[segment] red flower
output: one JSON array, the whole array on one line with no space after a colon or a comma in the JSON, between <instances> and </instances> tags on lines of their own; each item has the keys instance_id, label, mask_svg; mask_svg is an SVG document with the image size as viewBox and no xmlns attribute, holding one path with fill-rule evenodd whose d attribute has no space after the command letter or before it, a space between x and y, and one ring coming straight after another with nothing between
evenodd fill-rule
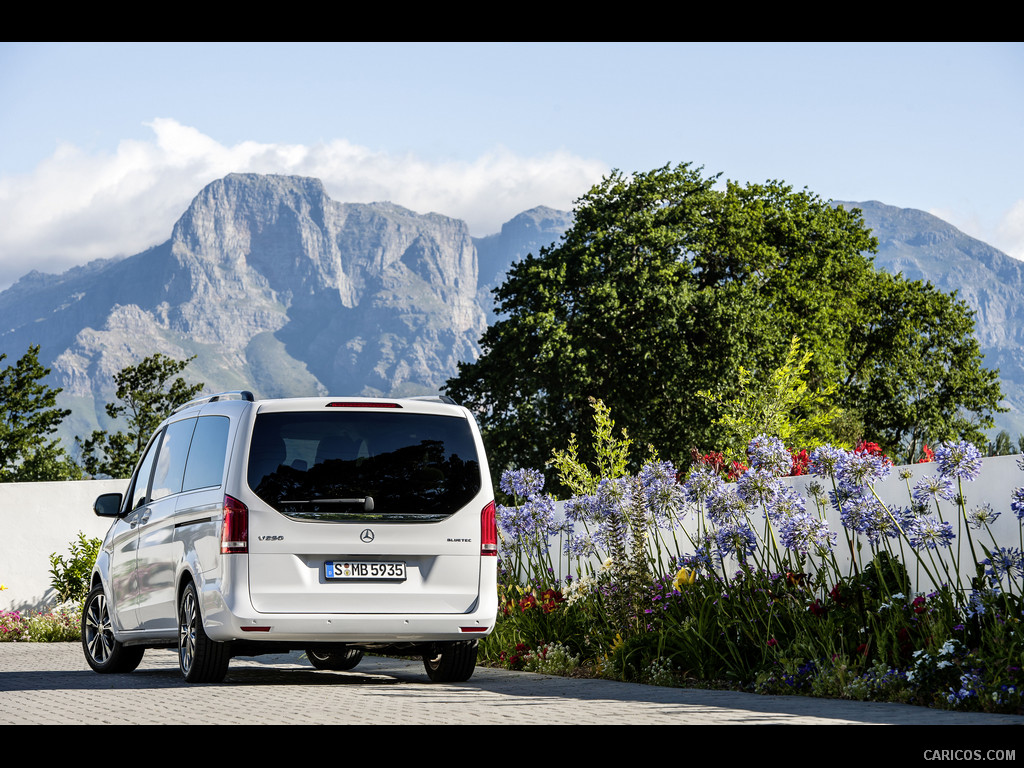
<instances>
[{"instance_id":1,"label":"red flower","mask_svg":"<svg viewBox=\"0 0 1024 768\"><path fill-rule=\"evenodd\" d=\"M893 465L892 460L883 453L880 447L877 443L861 440L855 448L855 453L862 454L867 454L881 458L889 466Z\"/></svg>"},{"instance_id":2,"label":"red flower","mask_svg":"<svg viewBox=\"0 0 1024 768\"><path fill-rule=\"evenodd\" d=\"M712 451L706 454L701 454L697 448L691 448L691 457L694 463L703 465L711 469L718 474L722 474L725 470L725 462L724 455L720 452Z\"/></svg>"},{"instance_id":3,"label":"red flower","mask_svg":"<svg viewBox=\"0 0 1024 768\"><path fill-rule=\"evenodd\" d=\"M916 463L929 463L934 461L934 453L927 444L923 444L922 449L923 457Z\"/></svg>"},{"instance_id":4,"label":"red flower","mask_svg":"<svg viewBox=\"0 0 1024 768\"><path fill-rule=\"evenodd\" d=\"M806 475L810 460L807 450L803 449L798 452L791 452L792 458L792 467L790 472L790 476L797 476Z\"/></svg>"},{"instance_id":5,"label":"red flower","mask_svg":"<svg viewBox=\"0 0 1024 768\"><path fill-rule=\"evenodd\" d=\"M825 615L827 613L827 609L823 606L821 604L819 600L815 598L814 602L809 605L809 610L812 615L820 617Z\"/></svg>"},{"instance_id":6,"label":"red flower","mask_svg":"<svg viewBox=\"0 0 1024 768\"><path fill-rule=\"evenodd\" d=\"M923 613L926 609L926 599L922 596L917 596L912 602L912 606L915 613L919 614Z\"/></svg>"},{"instance_id":7,"label":"red flower","mask_svg":"<svg viewBox=\"0 0 1024 768\"><path fill-rule=\"evenodd\" d=\"M536 599L533 594L529 594L522 598L519 604L521 612L525 612L536 605L537 603Z\"/></svg>"},{"instance_id":8,"label":"red flower","mask_svg":"<svg viewBox=\"0 0 1024 768\"><path fill-rule=\"evenodd\" d=\"M559 603L563 602L564 599L562 595L559 591L550 588L542 593L542 602L541 607L545 613L550 613L554 611Z\"/></svg>"},{"instance_id":9,"label":"red flower","mask_svg":"<svg viewBox=\"0 0 1024 768\"><path fill-rule=\"evenodd\" d=\"M733 481L737 480L747 471L748 467L740 461L734 461L728 471L727 478L728 480Z\"/></svg>"}]
</instances>

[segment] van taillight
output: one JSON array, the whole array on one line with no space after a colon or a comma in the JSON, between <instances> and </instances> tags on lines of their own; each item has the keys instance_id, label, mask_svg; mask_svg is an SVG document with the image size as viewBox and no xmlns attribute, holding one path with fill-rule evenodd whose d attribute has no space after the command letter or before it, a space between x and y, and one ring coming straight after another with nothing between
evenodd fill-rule
<instances>
[{"instance_id":1,"label":"van taillight","mask_svg":"<svg viewBox=\"0 0 1024 768\"><path fill-rule=\"evenodd\" d=\"M481 556L497 556L497 532L495 512L495 504L492 500L483 509L481 513Z\"/></svg>"},{"instance_id":2,"label":"van taillight","mask_svg":"<svg viewBox=\"0 0 1024 768\"><path fill-rule=\"evenodd\" d=\"M248 553L248 510L245 504L225 494L223 509L224 515L221 536L221 553L227 554L232 553Z\"/></svg>"}]
</instances>

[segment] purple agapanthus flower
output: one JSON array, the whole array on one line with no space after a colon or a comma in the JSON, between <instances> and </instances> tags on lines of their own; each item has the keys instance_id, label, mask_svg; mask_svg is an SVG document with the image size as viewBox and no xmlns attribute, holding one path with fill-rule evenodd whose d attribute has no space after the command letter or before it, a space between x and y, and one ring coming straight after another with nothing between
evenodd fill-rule
<instances>
[{"instance_id":1,"label":"purple agapanthus flower","mask_svg":"<svg viewBox=\"0 0 1024 768\"><path fill-rule=\"evenodd\" d=\"M737 492L741 499L750 504L769 504L782 487L782 483L776 476L766 469L752 467L743 473L737 482Z\"/></svg>"},{"instance_id":2,"label":"purple agapanthus flower","mask_svg":"<svg viewBox=\"0 0 1024 768\"><path fill-rule=\"evenodd\" d=\"M639 476L642 492L649 509L660 525L671 525L674 520L681 519L684 511L685 494L682 486L677 482L677 473L673 464L667 460L663 462L650 462L643 467Z\"/></svg>"},{"instance_id":3,"label":"purple agapanthus flower","mask_svg":"<svg viewBox=\"0 0 1024 768\"><path fill-rule=\"evenodd\" d=\"M907 517L904 510L894 505L884 505L873 499L874 503L868 506L869 513L866 522L866 527L864 531L871 543L877 543L885 538L896 538L900 536L902 523Z\"/></svg>"},{"instance_id":4,"label":"purple agapanthus flower","mask_svg":"<svg viewBox=\"0 0 1024 768\"><path fill-rule=\"evenodd\" d=\"M966 516L967 520L971 527L976 529L993 524L999 517L1001 513L993 508L991 504L987 503L976 505Z\"/></svg>"},{"instance_id":5,"label":"purple agapanthus flower","mask_svg":"<svg viewBox=\"0 0 1024 768\"><path fill-rule=\"evenodd\" d=\"M724 484L719 475L708 467L701 466L692 470L683 488L688 499L695 504L703 503Z\"/></svg>"},{"instance_id":6,"label":"purple agapanthus flower","mask_svg":"<svg viewBox=\"0 0 1024 768\"><path fill-rule=\"evenodd\" d=\"M998 582L1005 574L1018 579L1024 576L1024 553L1018 548L1002 547L990 553L989 557L982 561L986 567L986 575Z\"/></svg>"},{"instance_id":7,"label":"purple agapanthus flower","mask_svg":"<svg viewBox=\"0 0 1024 768\"><path fill-rule=\"evenodd\" d=\"M585 521L593 519L596 515L594 509L596 502L596 497L592 495L573 496L565 502L563 509L566 519L572 521Z\"/></svg>"},{"instance_id":8,"label":"purple agapanthus flower","mask_svg":"<svg viewBox=\"0 0 1024 768\"><path fill-rule=\"evenodd\" d=\"M756 437L749 443L748 452L751 467L763 470L775 477L781 477L789 474L792 469L792 456L781 440L777 438L762 434Z\"/></svg>"},{"instance_id":9,"label":"purple agapanthus flower","mask_svg":"<svg viewBox=\"0 0 1024 768\"><path fill-rule=\"evenodd\" d=\"M788 487L783 487L774 497L767 507L767 515L772 521L783 519L790 516L803 513L806 507L806 503L803 497L799 493Z\"/></svg>"},{"instance_id":10,"label":"purple agapanthus flower","mask_svg":"<svg viewBox=\"0 0 1024 768\"><path fill-rule=\"evenodd\" d=\"M1010 507L1012 511L1023 524L1024 522L1024 487L1016 488L1012 493Z\"/></svg>"},{"instance_id":11,"label":"purple agapanthus flower","mask_svg":"<svg viewBox=\"0 0 1024 768\"><path fill-rule=\"evenodd\" d=\"M972 444L966 441L962 441L958 443L944 442L935 452L935 459L938 464L940 473L948 477L971 481L977 479L982 467L982 457L980 451Z\"/></svg>"},{"instance_id":12,"label":"purple agapanthus flower","mask_svg":"<svg viewBox=\"0 0 1024 768\"><path fill-rule=\"evenodd\" d=\"M952 478L944 475L924 476L915 484L912 496L915 502L923 506L931 505L939 498L952 501L956 496L956 492Z\"/></svg>"},{"instance_id":13,"label":"purple agapanthus flower","mask_svg":"<svg viewBox=\"0 0 1024 768\"><path fill-rule=\"evenodd\" d=\"M544 485L544 478L542 473L534 469L510 469L503 471L500 482L500 489L506 493L522 499L526 499L542 492Z\"/></svg>"},{"instance_id":14,"label":"purple agapanthus flower","mask_svg":"<svg viewBox=\"0 0 1024 768\"><path fill-rule=\"evenodd\" d=\"M810 457L809 472L819 477L835 478L840 464L846 454L845 450L829 445L824 445L812 450Z\"/></svg>"},{"instance_id":15,"label":"purple agapanthus flower","mask_svg":"<svg viewBox=\"0 0 1024 768\"><path fill-rule=\"evenodd\" d=\"M744 519L748 511L748 505L739 495L735 484L723 484L708 497L706 505L708 516L715 524L719 525Z\"/></svg>"},{"instance_id":16,"label":"purple agapanthus flower","mask_svg":"<svg viewBox=\"0 0 1024 768\"><path fill-rule=\"evenodd\" d=\"M550 496L535 495L520 506L512 507L501 505L496 506L496 521L502 532L510 539L516 542L532 540L539 536L546 537L560 530L560 525L555 519L555 505Z\"/></svg>"},{"instance_id":17,"label":"purple agapanthus flower","mask_svg":"<svg viewBox=\"0 0 1024 768\"><path fill-rule=\"evenodd\" d=\"M907 533L911 546L917 549L924 548L933 549L950 546L955 536L951 523L941 521L931 515L915 517L907 527Z\"/></svg>"},{"instance_id":18,"label":"purple agapanthus flower","mask_svg":"<svg viewBox=\"0 0 1024 768\"><path fill-rule=\"evenodd\" d=\"M718 556L723 559L731 554L741 558L755 554L757 544L757 537L753 530L743 521L728 522L718 528L715 534Z\"/></svg>"},{"instance_id":19,"label":"purple agapanthus flower","mask_svg":"<svg viewBox=\"0 0 1024 768\"><path fill-rule=\"evenodd\" d=\"M801 512L781 519L779 526L780 540L786 548L804 554L811 552L822 554L830 550L836 541L837 533L829 531L827 522L819 519L816 515L805 512Z\"/></svg>"},{"instance_id":20,"label":"purple agapanthus flower","mask_svg":"<svg viewBox=\"0 0 1024 768\"><path fill-rule=\"evenodd\" d=\"M891 467L882 457L867 452L845 453L839 464L836 475L839 480L852 486L871 486L888 476Z\"/></svg>"}]
</instances>

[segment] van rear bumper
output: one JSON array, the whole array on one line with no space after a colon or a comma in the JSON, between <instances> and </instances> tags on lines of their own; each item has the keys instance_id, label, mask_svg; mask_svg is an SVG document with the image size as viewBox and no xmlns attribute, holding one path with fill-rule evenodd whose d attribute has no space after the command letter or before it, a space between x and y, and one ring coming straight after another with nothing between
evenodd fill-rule
<instances>
[{"instance_id":1,"label":"van rear bumper","mask_svg":"<svg viewBox=\"0 0 1024 768\"><path fill-rule=\"evenodd\" d=\"M479 597L473 610L463 613L264 613L254 610L245 588L228 589L223 582L200 589L204 627L210 639L220 642L239 640L258 642L321 643L370 643L447 642L486 637L494 629L498 606L496 583L496 558L481 558ZM244 565L226 580L237 587L245 585Z\"/></svg>"}]
</instances>

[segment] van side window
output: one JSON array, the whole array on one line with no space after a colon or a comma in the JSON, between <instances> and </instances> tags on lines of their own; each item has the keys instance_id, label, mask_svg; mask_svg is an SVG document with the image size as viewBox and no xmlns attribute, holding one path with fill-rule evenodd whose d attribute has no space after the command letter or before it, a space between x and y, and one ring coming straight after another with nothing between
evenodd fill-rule
<instances>
[{"instance_id":1,"label":"van side window","mask_svg":"<svg viewBox=\"0 0 1024 768\"><path fill-rule=\"evenodd\" d=\"M192 440L185 469L183 491L195 490L201 488L218 486L222 483L225 462L230 421L226 416L207 416L199 418Z\"/></svg>"},{"instance_id":2,"label":"van side window","mask_svg":"<svg viewBox=\"0 0 1024 768\"><path fill-rule=\"evenodd\" d=\"M136 474L132 491L130 509L135 509L149 502L149 486L153 468L163 434L162 431L152 440Z\"/></svg>"},{"instance_id":3,"label":"van side window","mask_svg":"<svg viewBox=\"0 0 1024 768\"><path fill-rule=\"evenodd\" d=\"M196 423L196 419L192 418L169 424L165 431L164 437L156 463L152 485L151 500L155 500L181 492L186 460Z\"/></svg>"}]
</instances>

